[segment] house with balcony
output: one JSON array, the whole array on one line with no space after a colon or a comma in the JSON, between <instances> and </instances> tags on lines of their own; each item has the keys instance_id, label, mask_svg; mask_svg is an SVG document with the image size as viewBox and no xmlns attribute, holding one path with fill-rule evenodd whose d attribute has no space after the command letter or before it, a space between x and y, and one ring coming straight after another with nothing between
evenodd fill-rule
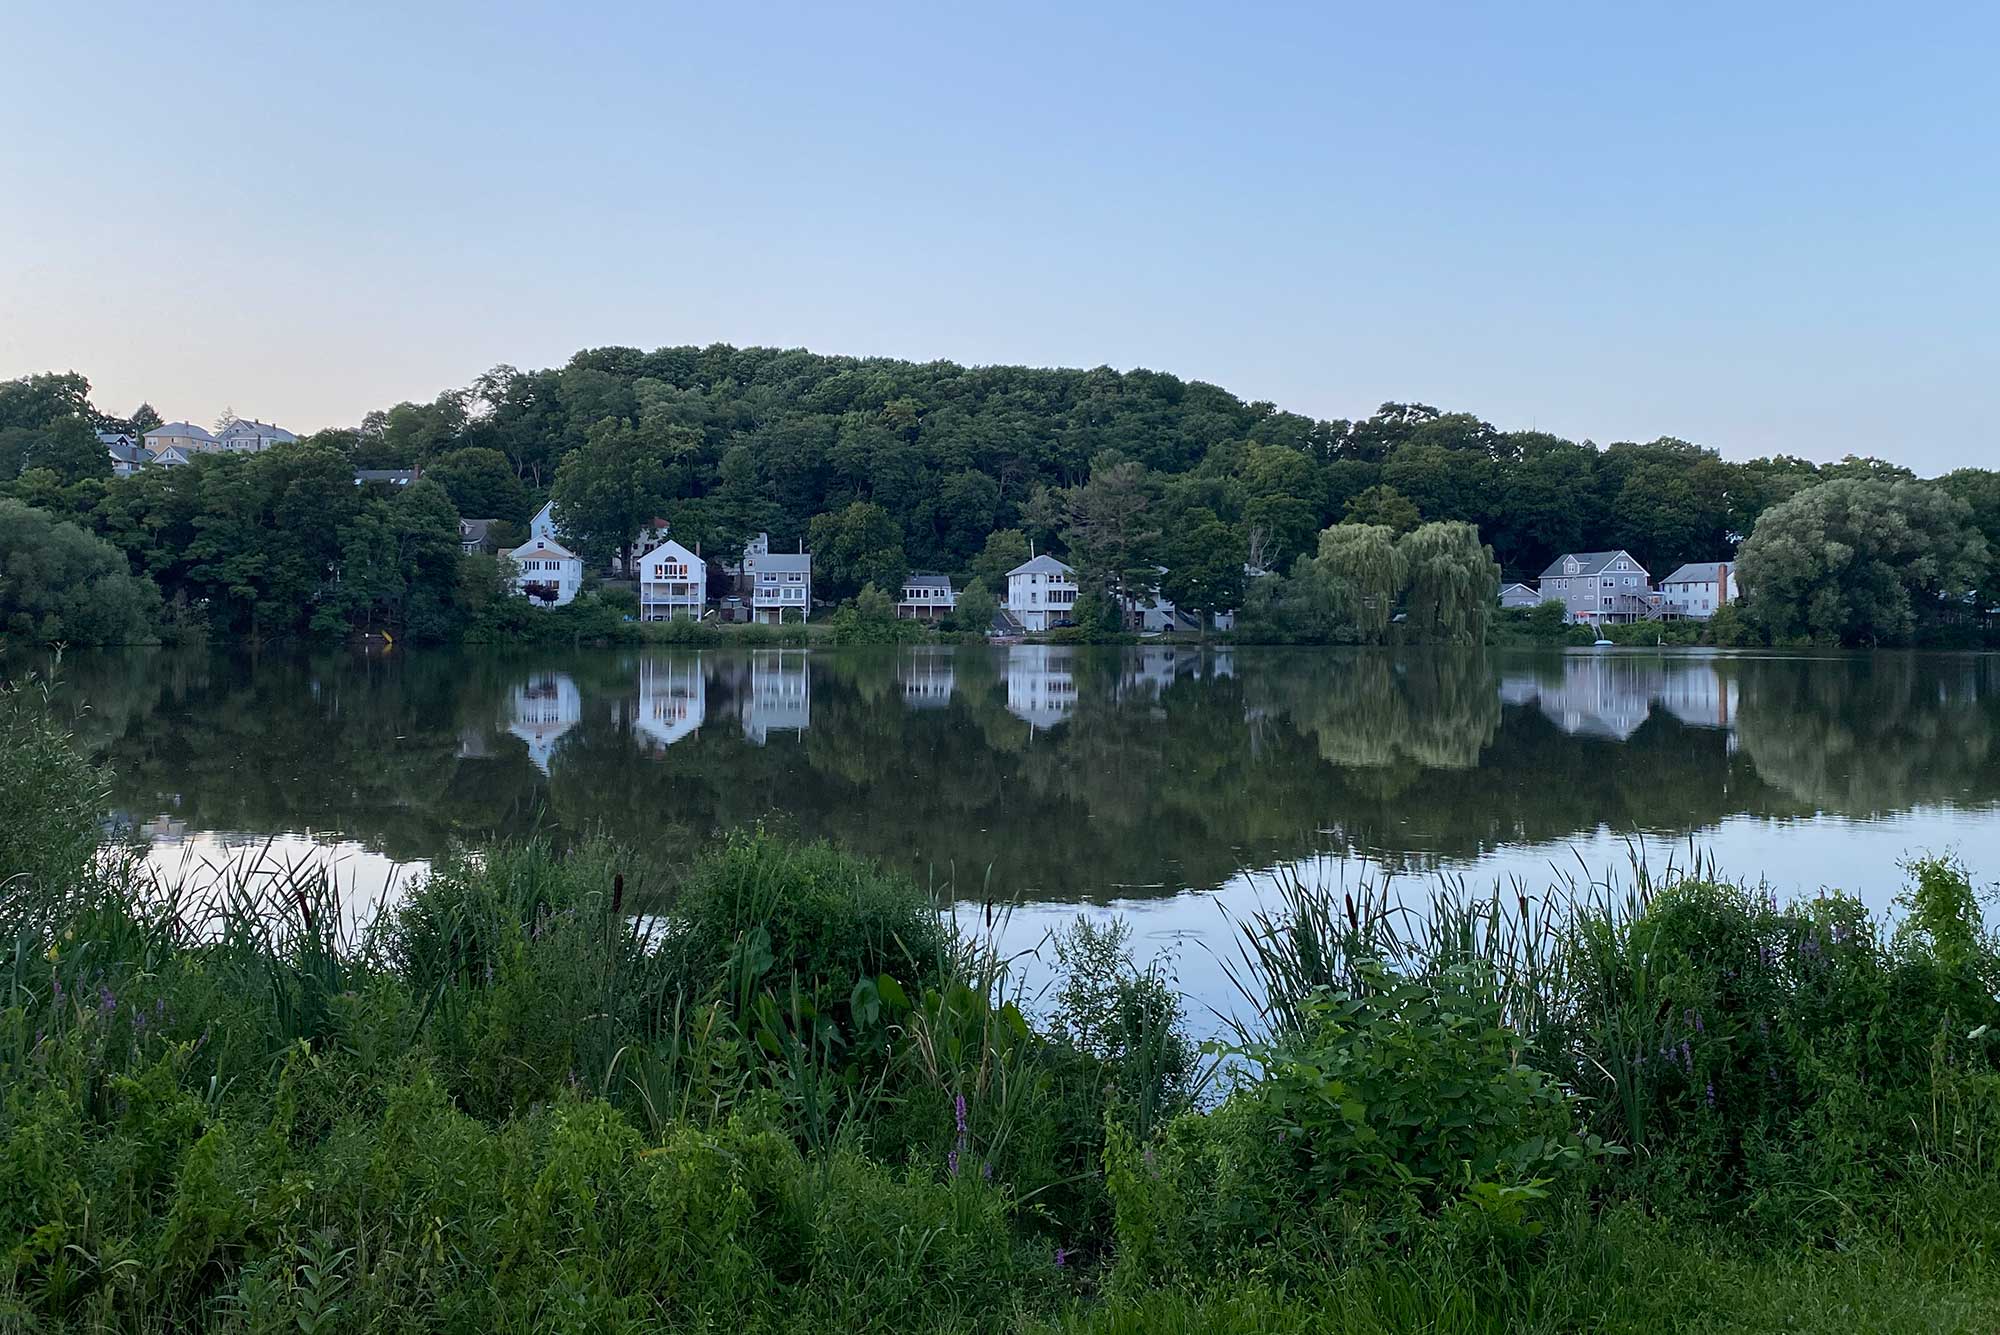
<instances>
[{"instance_id":1,"label":"house with balcony","mask_svg":"<svg viewBox=\"0 0 2000 1335\"><path fill-rule=\"evenodd\" d=\"M566 673L537 672L514 687L508 731L526 743L530 762L546 775L558 742L581 719L581 695L573 679Z\"/></svg>"},{"instance_id":2,"label":"house with balcony","mask_svg":"<svg viewBox=\"0 0 2000 1335\"><path fill-rule=\"evenodd\" d=\"M1538 578L1540 600L1562 602L1570 622L1597 625L1656 619L1663 615L1661 597L1653 591L1648 572L1628 551L1568 552L1556 559Z\"/></svg>"},{"instance_id":3,"label":"house with balcony","mask_svg":"<svg viewBox=\"0 0 2000 1335\"><path fill-rule=\"evenodd\" d=\"M934 624L949 616L955 607L956 595L949 575L932 572L913 572L904 579L900 598L896 606L896 616Z\"/></svg>"},{"instance_id":4,"label":"house with balcony","mask_svg":"<svg viewBox=\"0 0 2000 1335\"><path fill-rule=\"evenodd\" d=\"M637 710L633 727L657 753L696 733L706 719L706 681L701 660L695 656L646 657L640 661Z\"/></svg>"},{"instance_id":5,"label":"house with balcony","mask_svg":"<svg viewBox=\"0 0 2000 1335\"><path fill-rule=\"evenodd\" d=\"M1004 610L1028 632L1047 631L1072 620L1078 588L1075 571L1064 563L1044 553L1008 572Z\"/></svg>"},{"instance_id":6,"label":"house with balcony","mask_svg":"<svg viewBox=\"0 0 2000 1335\"><path fill-rule=\"evenodd\" d=\"M529 541L507 553L515 566L515 589L537 606L551 607L566 605L574 600L581 588L582 562L576 555L552 539L531 537Z\"/></svg>"},{"instance_id":7,"label":"house with balcony","mask_svg":"<svg viewBox=\"0 0 2000 1335\"><path fill-rule=\"evenodd\" d=\"M640 621L664 621L679 617L692 620L701 620L707 603L707 565L701 557L675 541L667 540L643 554L637 562Z\"/></svg>"},{"instance_id":8,"label":"house with balcony","mask_svg":"<svg viewBox=\"0 0 2000 1335\"><path fill-rule=\"evenodd\" d=\"M791 554L767 552L753 556L746 552L744 564L748 581L751 621L777 625L794 618L801 621L809 619L811 604L811 554L802 552Z\"/></svg>"},{"instance_id":9,"label":"house with balcony","mask_svg":"<svg viewBox=\"0 0 2000 1335\"><path fill-rule=\"evenodd\" d=\"M1659 590L1667 615L1693 619L1709 619L1723 605L1741 597L1736 580L1736 567L1732 561L1684 564L1662 581Z\"/></svg>"}]
</instances>

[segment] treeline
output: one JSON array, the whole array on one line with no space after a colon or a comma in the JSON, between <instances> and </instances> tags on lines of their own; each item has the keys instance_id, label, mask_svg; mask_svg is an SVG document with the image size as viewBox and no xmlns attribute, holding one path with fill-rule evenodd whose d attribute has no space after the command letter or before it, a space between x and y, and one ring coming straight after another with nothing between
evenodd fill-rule
<instances>
[{"instance_id":1,"label":"treeline","mask_svg":"<svg viewBox=\"0 0 2000 1335\"><path fill-rule=\"evenodd\" d=\"M1234 605L1243 566L1290 574L1332 525L1361 521L1404 534L1427 522L1471 523L1507 578L1531 579L1564 550L1626 548L1659 577L1683 562L1727 559L1770 509L1823 482L1887 487L1916 482L1909 470L1868 457L1823 466L1788 456L1736 462L1677 438L1600 446L1534 431L1504 432L1472 415L1392 402L1364 420L1317 420L1161 373L960 366L717 346L583 350L561 368L525 372L503 366L426 404L404 403L302 441L353 468L422 468L460 515L520 523L551 497L572 545L593 562L617 556L645 520L665 515L681 541L725 559L756 531L815 550L817 594L844 600L870 582L889 590L912 568L979 576L987 590L1030 546L1067 555L1100 591L1147 592L1166 566L1163 593L1191 609ZM256 586L181 580L175 568L213 564L133 543L120 494L165 484L111 481L102 450L84 447L80 426L118 424L89 405L88 384L76 376L35 376L0 386L0 474L13 470L15 495L114 541L166 594L227 598L224 622L307 625L287 610L265 611ZM1763 633L1861 642L1912 635L1934 604L1991 584L1988 554L1958 542L1934 586L1903 590L1912 616L1779 611ZM2000 473L1964 469L1937 480L1951 527L2000 541ZM1792 599L1810 579L1774 581ZM214 528L257 518L234 510Z\"/></svg>"}]
</instances>

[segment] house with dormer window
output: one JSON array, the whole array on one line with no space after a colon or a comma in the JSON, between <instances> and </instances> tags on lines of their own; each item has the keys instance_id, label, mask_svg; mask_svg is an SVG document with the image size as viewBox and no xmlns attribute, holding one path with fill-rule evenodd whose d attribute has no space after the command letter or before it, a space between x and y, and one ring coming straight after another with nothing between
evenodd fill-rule
<instances>
[{"instance_id":1,"label":"house with dormer window","mask_svg":"<svg viewBox=\"0 0 2000 1335\"><path fill-rule=\"evenodd\" d=\"M1661 599L1651 586L1649 573L1628 551L1616 550L1562 554L1543 571L1537 582L1541 600L1561 602L1571 622L1596 625L1654 619L1661 615Z\"/></svg>"}]
</instances>

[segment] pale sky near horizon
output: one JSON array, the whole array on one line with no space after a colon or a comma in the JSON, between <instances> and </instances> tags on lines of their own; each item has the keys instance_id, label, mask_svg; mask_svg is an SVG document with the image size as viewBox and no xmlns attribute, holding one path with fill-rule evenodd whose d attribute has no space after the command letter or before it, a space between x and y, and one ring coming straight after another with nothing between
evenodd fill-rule
<instances>
[{"instance_id":1,"label":"pale sky near horizon","mask_svg":"<svg viewBox=\"0 0 2000 1335\"><path fill-rule=\"evenodd\" d=\"M1827 3L949 6L577 4L69 5L0 0L0 191L0 377L73 368L91 376L100 407L209 422L226 408L307 431L466 383L493 364L558 365L579 347L724 342L979 363L1147 366L1319 417L1361 417L1383 400L1415 400L1600 442L1678 435L1742 456L1876 454L1928 472L1993 462L2000 393L1999 7Z\"/></svg>"}]
</instances>

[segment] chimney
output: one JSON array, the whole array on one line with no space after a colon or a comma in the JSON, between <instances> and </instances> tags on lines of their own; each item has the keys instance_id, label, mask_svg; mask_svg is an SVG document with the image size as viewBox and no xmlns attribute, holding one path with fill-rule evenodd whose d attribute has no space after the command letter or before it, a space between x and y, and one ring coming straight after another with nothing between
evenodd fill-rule
<instances>
[{"instance_id":1,"label":"chimney","mask_svg":"<svg viewBox=\"0 0 2000 1335\"><path fill-rule=\"evenodd\" d=\"M1718 563L1717 570L1717 581L1718 585L1717 606L1719 607L1728 601L1728 583L1729 567L1727 563Z\"/></svg>"}]
</instances>

